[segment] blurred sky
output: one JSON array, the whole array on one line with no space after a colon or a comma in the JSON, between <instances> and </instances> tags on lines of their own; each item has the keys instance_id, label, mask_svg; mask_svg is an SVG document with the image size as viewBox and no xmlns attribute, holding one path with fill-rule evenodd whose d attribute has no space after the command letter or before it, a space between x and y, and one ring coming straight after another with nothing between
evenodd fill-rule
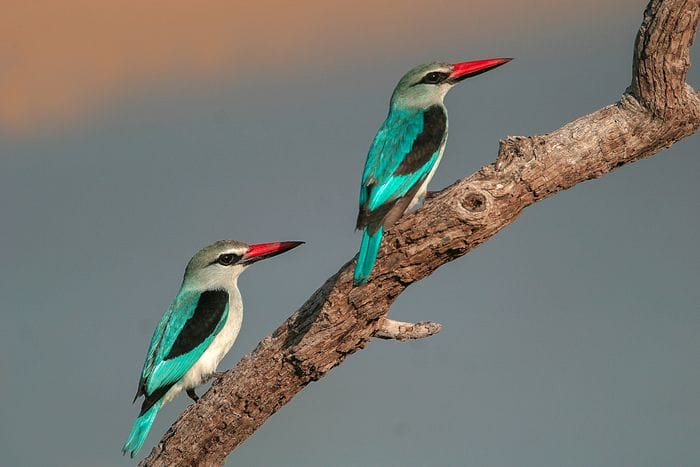
<instances>
[{"instance_id":1,"label":"blurred sky","mask_svg":"<svg viewBox=\"0 0 700 467\"><path fill-rule=\"evenodd\" d=\"M0 335L0 451L7 466L115 466L135 464L119 451L139 408L130 404L152 330L178 288L186 262L198 248L223 237L251 242L304 239L308 245L247 271L240 283L246 306L242 333L221 368L229 368L294 310L356 251L360 237L353 231L360 173L369 144L385 115L393 84L413 65L435 59L457 61L495 56L516 56L512 63L459 85L445 100L450 112L450 138L445 157L431 187L438 189L494 160L499 137L542 133L618 99L630 81L632 44L646 3L638 0L534 0L358 2L168 2L67 0L30 3L8 0L0 17L0 295L4 302ZM533 206L496 238L405 291L390 314L400 320L435 320L446 326L439 335L417 343L373 342L285 406L228 459L231 466L696 466L700 457L700 358L699 138L696 134L649 160L630 165ZM141 454L145 456L190 400L181 395L161 412ZM700 72L695 67L688 80L699 88Z\"/></svg>"}]
</instances>

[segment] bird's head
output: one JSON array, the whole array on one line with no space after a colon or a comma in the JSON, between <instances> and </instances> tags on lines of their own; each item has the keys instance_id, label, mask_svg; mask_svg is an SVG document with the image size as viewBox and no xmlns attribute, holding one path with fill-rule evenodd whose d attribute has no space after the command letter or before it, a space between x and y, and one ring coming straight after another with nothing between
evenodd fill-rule
<instances>
[{"instance_id":1,"label":"bird's head","mask_svg":"<svg viewBox=\"0 0 700 467\"><path fill-rule=\"evenodd\" d=\"M293 241L263 243L250 245L234 240L221 240L198 251L188 263L184 277L183 286L204 290L223 289L228 289L235 284L239 275L252 263L275 256L303 244L305 242Z\"/></svg>"},{"instance_id":2,"label":"bird's head","mask_svg":"<svg viewBox=\"0 0 700 467\"><path fill-rule=\"evenodd\" d=\"M445 95L453 86L467 78L489 71L512 60L508 58L493 58L481 60L471 61L452 64L441 62L434 62L417 66L404 75L396 86L391 99L391 107L408 108L427 108L433 105L442 104Z\"/></svg>"}]
</instances>

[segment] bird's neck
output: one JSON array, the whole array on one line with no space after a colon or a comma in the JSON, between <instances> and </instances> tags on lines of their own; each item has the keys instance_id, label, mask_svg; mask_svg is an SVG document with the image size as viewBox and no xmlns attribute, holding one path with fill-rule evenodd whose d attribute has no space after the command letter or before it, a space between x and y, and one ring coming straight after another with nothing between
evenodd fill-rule
<instances>
[{"instance_id":1,"label":"bird's neck","mask_svg":"<svg viewBox=\"0 0 700 467\"><path fill-rule=\"evenodd\" d=\"M184 280L181 289L181 293L189 294L192 293L200 293L204 291L222 290L227 292L229 297L229 307L230 313L234 313L241 314L243 309L242 298L237 284L238 280L238 275L213 275L209 274L203 277L190 276Z\"/></svg>"},{"instance_id":2,"label":"bird's neck","mask_svg":"<svg viewBox=\"0 0 700 467\"><path fill-rule=\"evenodd\" d=\"M447 115L446 109L442 101L436 102L419 103L394 103L390 106L389 117L395 117L400 118L419 113L425 113L430 107L438 106L442 108L443 112Z\"/></svg>"},{"instance_id":3,"label":"bird's neck","mask_svg":"<svg viewBox=\"0 0 700 467\"><path fill-rule=\"evenodd\" d=\"M444 98L449 88L446 88L439 91L433 92L401 92L393 94L390 102L390 106L398 110L424 111L427 109L436 105L444 106Z\"/></svg>"}]
</instances>

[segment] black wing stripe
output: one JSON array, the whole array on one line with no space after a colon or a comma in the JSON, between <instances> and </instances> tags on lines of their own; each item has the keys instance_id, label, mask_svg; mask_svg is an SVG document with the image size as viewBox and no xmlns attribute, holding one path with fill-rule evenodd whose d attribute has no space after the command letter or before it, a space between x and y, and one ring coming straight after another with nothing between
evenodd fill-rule
<instances>
[{"instance_id":1,"label":"black wing stripe","mask_svg":"<svg viewBox=\"0 0 700 467\"><path fill-rule=\"evenodd\" d=\"M172 359L189 352L202 343L205 339L211 335L219 323L228 303L229 296L227 292L223 290L209 290L202 293L199 298L198 303L192 317L188 319L169 352L165 357L164 360Z\"/></svg>"},{"instance_id":2,"label":"black wing stripe","mask_svg":"<svg viewBox=\"0 0 700 467\"><path fill-rule=\"evenodd\" d=\"M159 388L158 388L152 393L150 395L146 396L142 404L139 416L143 415L145 413L153 407L168 391L175 383L171 383Z\"/></svg>"},{"instance_id":3,"label":"black wing stripe","mask_svg":"<svg viewBox=\"0 0 700 467\"><path fill-rule=\"evenodd\" d=\"M410 152L406 155L401 163L394 172L394 175L407 175L415 172L425 165L440 147L444 139L447 123L447 116L442 106L435 105L428 108L423 114L424 122L423 130L417 137L413 144ZM360 207L355 227L359 229L369 227L370 234L376 232L379 227L385 224L385 219L394 208L401 198L389 200L372 211L363 206ZM412 189L404 198L410 196L411 200L416 191ZM371 198L371 191L374 187L370 185L367 199ZM420 179L416 185L420 185L424 179Z\"/></svg>"},{"instance_id":4,"label":"black wing stripe","mask_svg":"<svg viewBox=\"0 0 700 467\"><path fill-rule=\"evenodd\" d=\"M418 135L413 144L411 150L405 157L394 173L396 175L407 175L415 172L425 165L440 147L443 141L447 124L447 116L442 106L438 105L433 105L426 110L423 115L424 123L422 132Z\"/></svg>"},{"instance_id":5,"label":"black wing stripe","mask_svg":"<svg viewBox=\"0 0 700 467\"><path fill-rule=\"evenodd\" d=\"M384 222L384 219L393 208L399 199L394 199L388 201L380 206L373 210L367 210L363 205L360 209L356 224L356 228L360 229L366 226L369 227L370 233L374 234Z\"/></svg>"}]
</instances>

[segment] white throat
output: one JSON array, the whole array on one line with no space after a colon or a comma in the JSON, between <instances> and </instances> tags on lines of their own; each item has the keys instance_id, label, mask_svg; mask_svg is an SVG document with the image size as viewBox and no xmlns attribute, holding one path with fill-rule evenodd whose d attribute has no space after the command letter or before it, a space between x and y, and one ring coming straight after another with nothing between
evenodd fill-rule
<instances>
[{"instance_id":1,"label":"white throat","mask_svg":"<svg viewBox=\"0 0 700 467\"><path fill-rule=\"evenodd\" d=\"M238 277L246 268L246 266L230 266L232 267L209 268L193 273L184 279L182 286L184 289L197 291L208 290L226 290L231 297L235 294L240 295L237 286Z\"/></svg>"}]
</instances>

